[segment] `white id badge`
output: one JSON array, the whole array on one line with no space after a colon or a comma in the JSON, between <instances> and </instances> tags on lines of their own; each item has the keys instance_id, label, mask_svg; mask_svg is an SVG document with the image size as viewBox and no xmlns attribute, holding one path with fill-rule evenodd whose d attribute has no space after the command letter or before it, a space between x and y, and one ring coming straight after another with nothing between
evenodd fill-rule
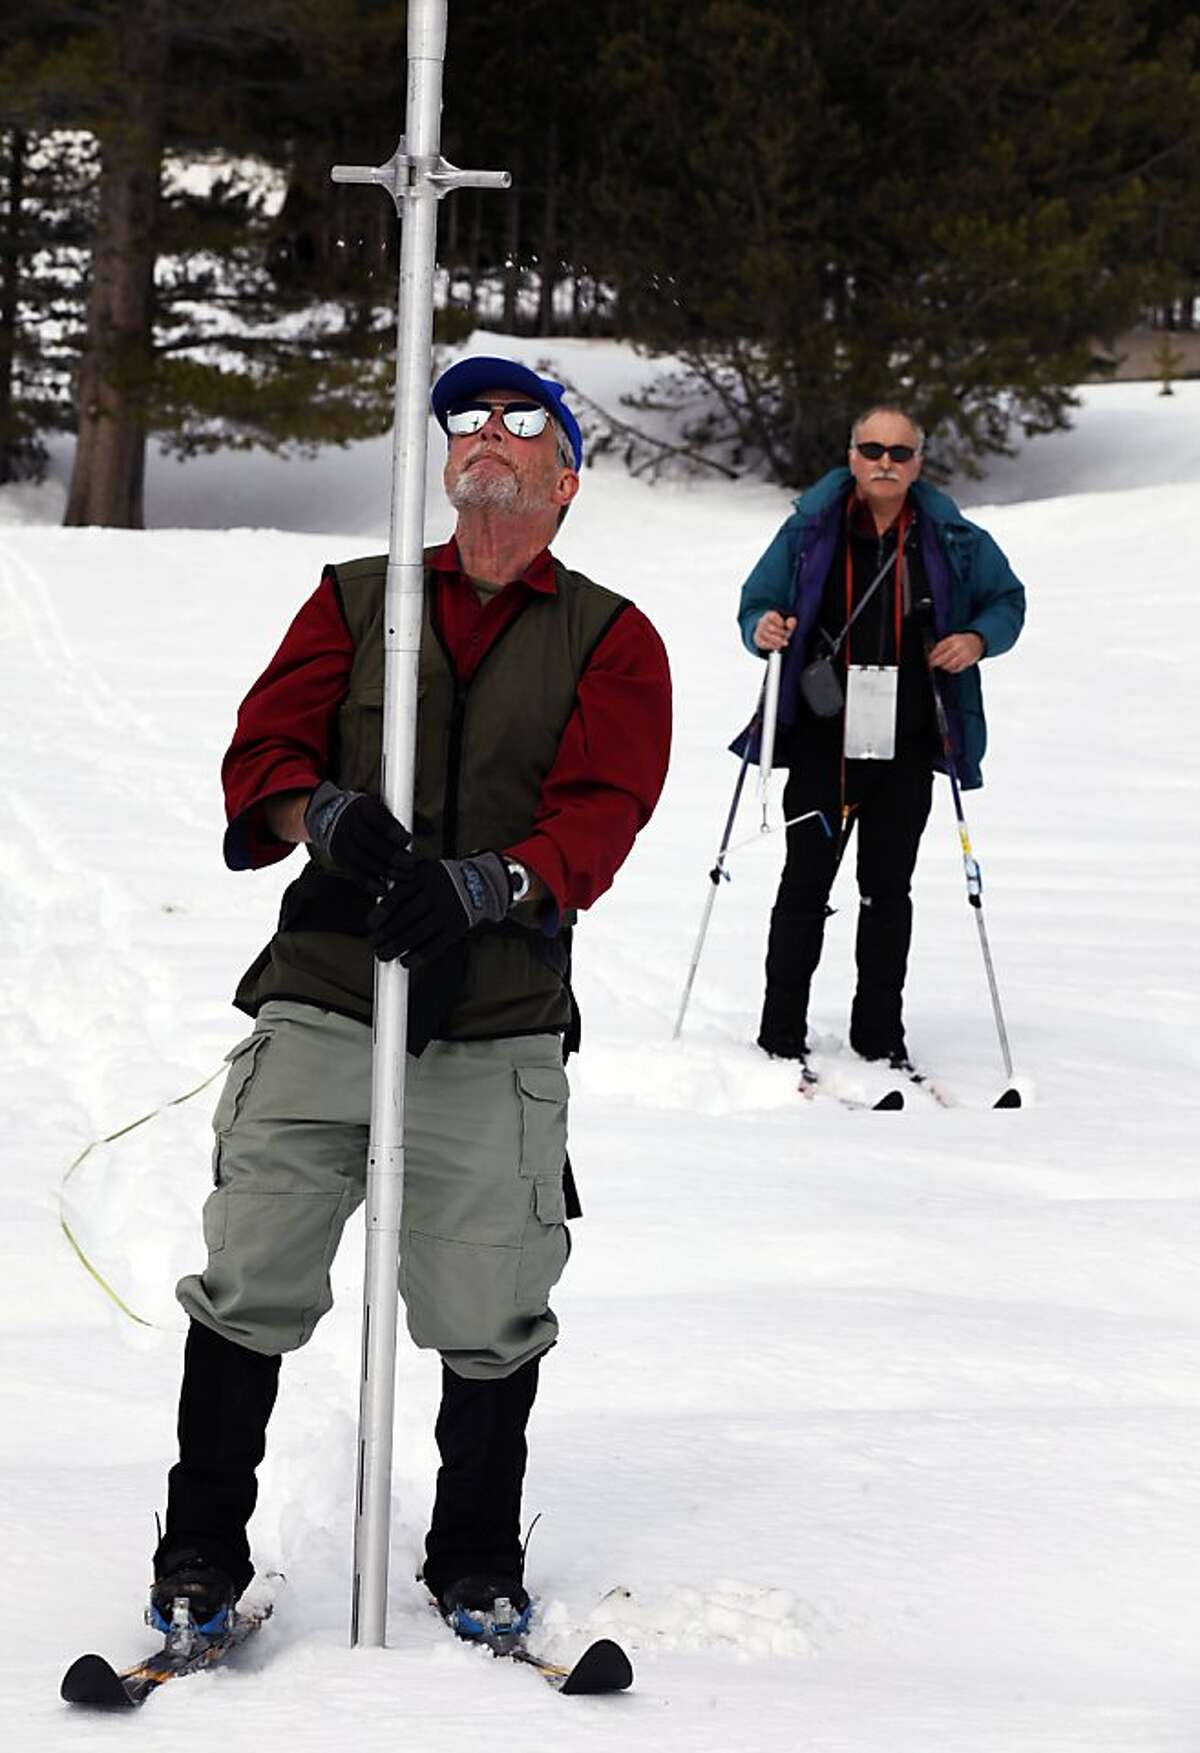
<instances>
[{"instance_id":1,"label":"white id badge","mask_svg":"<svg viewBox=\"0 0 1200 1753\"><path fill-rule=\"evenodd\" d=\"M898 665L876 666L851 664L848 668L845 719L844 754L847 759L890 760L894 758L898 683Z\"/></svg>"}]
</instances>

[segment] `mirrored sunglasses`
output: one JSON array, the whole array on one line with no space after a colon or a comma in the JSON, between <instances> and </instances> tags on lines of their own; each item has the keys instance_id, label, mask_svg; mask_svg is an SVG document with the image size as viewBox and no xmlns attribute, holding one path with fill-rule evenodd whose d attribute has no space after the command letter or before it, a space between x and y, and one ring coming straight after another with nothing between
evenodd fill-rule
<instances>
[{"instance_id":1,"label":"mirrored sunglasses","mask_svg":"<svg viewBox=\"0 0 1200 1753\"><path fill-rule=\"evenodd\" d=\"M886 455L895 462L902 464L911 461L917 454L916 447L905 444L897 444L887 445L873 441L855 442L855 448L863 458L874 461L880 460Z\"/></svg>"},{"instance_id":2,"label":"mirrored sunglasses","mask_svg":"<svg viewBox=\"0 0 1200 1753\"><path fill-rule=\"evenodd\" d=\"M453 436L472 435L482 430L493 412L498 412L507 431L518 438L531 439L542 433L549 418L547 410L539 404L523 402L501 403L471 402L446 413L447 432Z\"/></svg>"}]
</instances>

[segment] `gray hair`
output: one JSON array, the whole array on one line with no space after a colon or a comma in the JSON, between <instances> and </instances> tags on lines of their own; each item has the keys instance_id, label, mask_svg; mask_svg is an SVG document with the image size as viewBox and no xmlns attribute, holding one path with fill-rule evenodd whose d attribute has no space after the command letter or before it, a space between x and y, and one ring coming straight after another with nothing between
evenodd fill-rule
<instances>
[{"instance_id":1,"label":"gray hair","mask_svg":"<svg viewBox=\"0 0 1200 1753\"><path fill-rule=\"evenodd\" d=\"M551 416L551 423L553 427L556 441L556 455L560 466L575 472L576 466L573 448L564 427Z\"/></svg>"},{"instance_id":2,"label":"gray hair","mask_svg":"<svg viewBox=\"0 0 1200 1753\"><path fill-rule=\"evenodd\" d=\"M927 435L923 427L907 409L894 404L873 404L857 416L852 423L849 442L852 446L856 444L858 432L866 421L876 414L882 413L891 414L902 418L910 425L916 438L916 452L923 455Z\"/></svg>"},{"instance_id":3,"label":"gray hair","mask_svg":"<svg viewBox=\"0 0 1200 1753\"><path fill-rule=\"evenodd\" d=\"M576 473L576 466L573 448L564 427L551 416L556 442L556 459L560 467ZM568 504L560 507L556 521L556 529L561 528L570 508Z\"/></svg>"}]
</instances>

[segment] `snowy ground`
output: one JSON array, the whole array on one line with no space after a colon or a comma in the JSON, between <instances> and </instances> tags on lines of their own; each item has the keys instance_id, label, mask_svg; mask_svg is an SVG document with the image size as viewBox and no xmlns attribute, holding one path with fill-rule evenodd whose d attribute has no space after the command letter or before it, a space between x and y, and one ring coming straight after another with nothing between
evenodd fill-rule
<instances>
[{"instance_id":1,"label":"snowy ground","mask_svg":"<svg viewBox=\"0 0 1200 1753\"><path fill-rule=\"evenodd\" d=\"M257 1559L290 1577L281 1611L237 1669L166 1691L135 1724L140 1746L208 1745L471 1753L502 1746L834 1753L1161 1753L1200 1746L1196 1529L1199 1378L1195 839L1200 758L1190 721L1200 630L1188 559L1200 502L1199 385L1166 401L1141 384L1090 390L1077 435L1040 441L997 483L986 521L1031 589L1026 641L985 673L992 737L985 791L967 800L1025 1109L991 1112L1001 1070L945 786L923 847L909 1003L910 1043L960 1101L883 1116L800 1099L750 1045L779 840L746 849L721 893L683 1044L669 1035L736 766L722 747L749 709L758 672L735 642L735 591L787 504L761 486L641 486L609 466L589 473L560 545L563 557L635 596L667 637L679 690L676 756L664 803L621 878L579 933L585 1052L575 1064L572 1148L588 1213L557 1303L565 1337L544 1371L526 1504L540 1520L529 1559L552 1651L567 1655L604 1629L632 1648L638 1687L625 1699L571 1702L447 1639L411 1581L430 1496L436 1364L405 1347L401 1357L389 1650L346 1648L362 1229L350 1232L337 1266L338 1307L285 1372L255 1530ZM9 829L0 841L0 1041L8 1171L0 1191L0 1481L6 1565L0 1719L16 1753L124 1745L130 1724L71 1715L56 1697L62 1668L84 1648L130 1660L146 1646L138 1619L171 1444L181 1330L170 1289L199 1259L198 1209L207 1185L209 1091L85 1157L67 1187L67 1217L94 1264L147 1327L124 1316L83 1271L58 1229L58 1188L81 1149L199 1083L243 1030L228 993L266 935L288 870L235 878L221 868L217 767L237 702L326 560L370 549L387 524L382 452L368 447L308 465L225 458L152 468L147 534L58 530L56 489L0 495L0 750ZM849 1002L852 896L844 890L815 995L816 1028L836 1044ZM560 363L602 401L635 369L627 355L576 345Z\"/></svg>"}]
</instances>

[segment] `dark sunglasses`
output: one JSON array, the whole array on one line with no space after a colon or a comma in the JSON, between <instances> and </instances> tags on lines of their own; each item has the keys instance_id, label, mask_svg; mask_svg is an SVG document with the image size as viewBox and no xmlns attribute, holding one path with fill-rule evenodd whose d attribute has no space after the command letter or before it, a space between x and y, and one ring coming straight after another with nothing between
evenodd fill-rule
<instances>
[{"instance_id":1,"label":"dark sunglasses","mask_svg":"<svg viewBox=\"0 0 1200 1753\"><path fill-rule=\"evenodd\" d=\"M887 445L873 441L862 443L856 441L855 448L862 457L873 461L880 460L886 455L893 461L900 464L909 463L918 453L916 447L905 444L897 444Z\"/></svg>"},{"instance_id":2,"label":"dark sunglasses","mask_svg":"<svg viewBox=\"0 0 1200 1753\"><path fill-rule=\"evenodd\" d=\"M448 412L446 418L448 433L453 436L471 435L480 432L484 428L493 412L499 412L505 429L514 436L525 439L532 439L544 432L549 416L547 410L539 404L523 402L500 403L472 402Z\"/></svg>"}]
</instances>

